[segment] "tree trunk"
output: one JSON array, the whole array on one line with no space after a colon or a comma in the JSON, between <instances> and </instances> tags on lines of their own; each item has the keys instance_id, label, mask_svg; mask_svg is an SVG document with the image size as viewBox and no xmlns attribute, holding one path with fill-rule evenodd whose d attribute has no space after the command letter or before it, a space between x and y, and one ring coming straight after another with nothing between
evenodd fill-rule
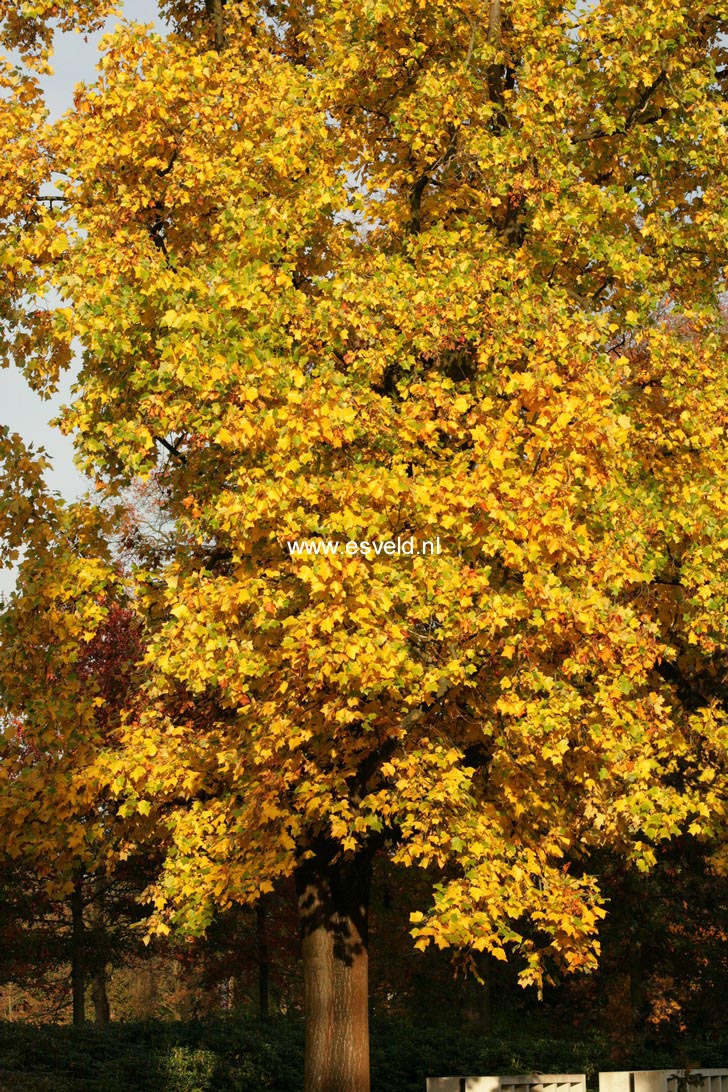
<instances>
[{"instance_id":1,"label":"tree trunk","mask_svg":"<svg viewBox=\"0 0 728 1092\"><path fill-rule=\"evenodd\" d=\"M81 878L75 878L71 898L72 931L71 938L71 971L72 993L72 1020L74 1026L82 1026L85 1022L85 966L83 904L83 882Z\"/></svg>"},{"instance_id":2,"label":"tree trunk","mask_svg":"<svg viewBox=\"0 0 728 1092\"><path fill-rule=\"evenodd\" d=\"M107 1026L110 1021L110 1009L107 992L107 979L105 967L101 967L96 970L93 976L91 986L91 992L94 1008L94 1015L95 1023L100 1026Z\"/></svg>"},{"instance_id":3,"label":"tree trunk","mask_svg":"<svg viewBox=\"0 0 728 1092\"><path fill-rule=\"evenodd\" d=\"M490 958L486 952L475 953L476 970L483 982L478 982L474 975L469 975L461 979L458 992L460 1026L472 1033L487 1034L491 1031L492 1019L491 980L491 967Z\"/></svg>"},{"instance_id":4,"label":"tree trunk","mask_svg":"<svg viewBox=\"0 0 728 1092\"><path fill-rule=\"evenodd\" d=\"M258 985L259 1017L263 1020L269 1020L269 994L270 960L266 926L267 906L265 896L262 896L256 908L256 929L258 968Z\"/></svg>"},{"instance_id":5,"label":"tree trunk","mask_svg":"<svg viewBox=\"0 0 728 1092\"><path fill-rule=\"evenodd\" d=\"M327 846L297 869L296 882L301 929L305 998L305 1092L369 1092L368 967L368 909L371 868L371 856L363 854L333 861L334 850Z\"/></svg>"},{"instance_id":6,"label":"tree trunk","mask_svg":"<svg viewBox=\"0 0 728 1092\"><path fill-rule=\"evenodd\" d=\"M629 990L631 1025L633 1029L637 1029L640 1025L644 1003L644 983L643 952L642 945L639 940L634 940L630 947L629 962Z\"/></svg>"},{"instance_id":7,"label":"tree trunk","mask_svg":"<svg viewBox=\"0 0 728 1092\"><path fill-rule=\"evenodd\" d=\"M212 23L214 46L217 52L222 52L225 46L224 16L223 9L223 0L205 0L206 12Z\"/></svg>"},{"instance_id":8,"label":"tree trunk","mask_svg":"<svg viewBox=\"0 0 728 1092\"><path fill-rule=\"evenodd\" d=\"M477 1003L477 1031L482 1034L489 1034L492 1029L492 986L491 975L492 967L491 958L487 952L480 952L476 957L477 969L482 982L478 984Z\"/></svg>"}]
</instances>

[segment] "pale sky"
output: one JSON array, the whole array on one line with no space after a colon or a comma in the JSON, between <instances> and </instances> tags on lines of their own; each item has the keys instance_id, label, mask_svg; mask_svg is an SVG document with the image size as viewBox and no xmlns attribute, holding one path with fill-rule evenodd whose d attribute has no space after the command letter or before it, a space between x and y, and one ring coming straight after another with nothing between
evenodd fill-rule
<instances>
[{"instance_id":1,"label":"pale sky","mask_svg":"<svg viewBox=\"0 0 728 1092\"><path fill-rule=\"evenodd\" d=\"M73 466L73 442L49 426L49 421L57 415L60 406L69 401L73 375L65 376L55 397L44 401L31 391L17 369L0 369L0 423L7 425L27 441L44 448L52 460L52 470L47 477L49 485L70 500L84 493L88 483ZM53 118L59 116L72 105L74 86L80 82L92 82L95 78L95 65L98 57L97 44L102 35L114 28L119 18L111 18L103 32L85 37L74 33L57 35L53 60L54 76L42 79L47 104ZM124 0L124 14L128 19L158 23L155 6L140 0ZM14 583L14 573L0 569L0 594L9 591Z\"/></svg>"}]
</instances>

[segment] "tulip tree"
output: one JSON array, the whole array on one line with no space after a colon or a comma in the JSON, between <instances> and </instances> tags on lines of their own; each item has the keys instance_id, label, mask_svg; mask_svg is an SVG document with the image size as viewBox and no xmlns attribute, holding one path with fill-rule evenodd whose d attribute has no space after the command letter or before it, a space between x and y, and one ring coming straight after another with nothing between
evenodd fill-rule
<instances>
[{"instance_id":1,"label":"tulip tree","mask_svg":"<svg viewBox=\"0 0 728 1092\"><path fill-rule=\"evenodd\" d=\"M104 41L97 83L78 89L73 110L49 127L18 96L18 126L66 200L22 214L3 244L37 293L59 302L42 328L22 340L22 363L36 382L50 381L75 342L83 352L74 401L62 417L84 467L110 497L162 468L163 509L175 544L162 563L136 566L133 599L148 631L145 695L102 765L123 813L156 823L169 848L153 896L157 929L200 933L220 907L255 901L286 874L297 878L306 989L306 1092L364 1092L367 1088L367 901L371 856L379 850L434 877L431 900L411 916L415 942L517 959L523 983L539 983L551 967L577 972L595 966L603 904L589 868L589 850L609 845L646 870L659 843L684 830L699 838L718 833L725 819L726 712L712 692L691 682L725 669L728 518L725 324L720 307L725 258L726 3L603 0L574 8L549 1L331 0L304 3L160 3L170 34L127 23ZM42 15L21 34L8 16L9 40L42 57ZM385 554L382 542L414 539L413 554ZM377 543L381 552L347 549L347 541ZM306 539L319 550L294 554L289 544ZM53 8L84 23L80 5ZM422 553L421 543L438 538L440 553Z\"/></svg>"}]
</instances>

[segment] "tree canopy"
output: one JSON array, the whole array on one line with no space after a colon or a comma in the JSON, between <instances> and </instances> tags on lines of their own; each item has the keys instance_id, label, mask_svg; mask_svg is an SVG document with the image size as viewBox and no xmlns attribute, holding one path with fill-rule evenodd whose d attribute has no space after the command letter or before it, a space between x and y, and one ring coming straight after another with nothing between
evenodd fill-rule
<instances>
[{"instance_id":1,"label":"tree canopy","mask_svg":"<svg viewBox=\"0 0 728 1092\"><path fill-rule=\"evenodd\" d=\"M157 472L174 547L156 564L141 559L125 576L146 637L144 687L101 765L125 814L149 818L169 849L153 892L157 928L197 933L233 901L253 902L282 876L297 873L305 939L323 928L365 949L366 862L377 848L435 875L433 899L411 918L416 943L517 954L524 982L538 982L552 961L572 971L594 966L602 904L589 865L589 851L608 844L648 869L656 844L680 832L713 837L725 827L726 713L716 685L726 670L727 517L725 264L726 4L605 1L575 8L548 0L468 2L179 3L161 5L170 33L126 23L104 40L97 83L77 88L74 108L55 125L44 123L31 76L6 68L0 137L11 158L1 242L10 273L0 311L10 332L7 347L37 386L52 383L78 344L82 369L62 426L74 434L80 463L110 498ZM100 9L54 3L5 14L5 40L37 57L48 44L48 16L87 25ZM351 556L343 542L440 538L440 555ZM6 505L3 522L38 550L47 525ZM366 1088L363 1061L354 1077L308 1075L308 1089ZM27 507L27 459L7 457L8 477ZM339 541L341 550L292 556L290 541ZM64 200L44 206L37 196L53 177ZM94 570L94 552L80 548L79 570ZM9 610L23 611L23 583Z\"/></svg>"}]
</instances>

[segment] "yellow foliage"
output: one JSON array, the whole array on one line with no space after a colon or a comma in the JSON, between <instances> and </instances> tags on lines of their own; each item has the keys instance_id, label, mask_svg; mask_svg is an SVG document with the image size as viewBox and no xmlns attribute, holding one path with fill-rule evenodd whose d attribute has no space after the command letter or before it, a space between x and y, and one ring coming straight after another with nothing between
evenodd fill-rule
<instances>
[{"instance_id":1,"label":"yellow foliage","mask_svg":"<svg viewBox=\"0 0 728 1092\"><path fill-rule=\"evenodd\" d=\"M20 360L38 384L51 383L75 338L85 354L76 395L62 422L75 435L79 460L112 499L139 479L162 474L164 532L124 580L148 631L142 699L100 759L128 821L156 823L155 802L164 803L165 868L153 893L159 923L201 929L210 903L252 900L324 842L350 855L387 843L400 864L451 869L424 916L412 919L417 944L476 946L501 959L514 947L525 955L524 981L539 981L545 955L574 971L594 965L600 902L592 877L569 875L568 859L609 843L648 868L657 843L685 829L715 837L725 828L725 712L705 696L683 705L684 688L725 661L728 611L725 323L718 298L725 255L724 105L715 74L724 49L716 23L687 4L602 3L580 11L578 34L554 4L514 3L496 41L484 24L483 6L334 0L292 7L279 34L248 5L227 5L224 35L177 0L161 5L177 30L166 39L127 24L105 40L98 83L80 88L68 116L46 127L33 81L3 70L16 104L0 103L0 143L11 155L9 216L0 225L11 276L1 291ZM8 480L16 485L1 509L9 550L44 548L39 465L6 436ZM286 543L397 540L441 541L441 552L350 558L343 548L293 556ZM61 606L51 577L41 618L72 643L94 630ZM1 8L7 40L39 50L46 5L21 23ZM26 198L55 170L67 201L38 216ZM95 582L94 549L84 546L73 565L78 587ZM27 298L47 298L52 288L60 305L26 328ZM89 26L86 5L59 5L63 17ZM535 923L538 941L526 942L522 921Z\"/></svg>"}]
</instances>

